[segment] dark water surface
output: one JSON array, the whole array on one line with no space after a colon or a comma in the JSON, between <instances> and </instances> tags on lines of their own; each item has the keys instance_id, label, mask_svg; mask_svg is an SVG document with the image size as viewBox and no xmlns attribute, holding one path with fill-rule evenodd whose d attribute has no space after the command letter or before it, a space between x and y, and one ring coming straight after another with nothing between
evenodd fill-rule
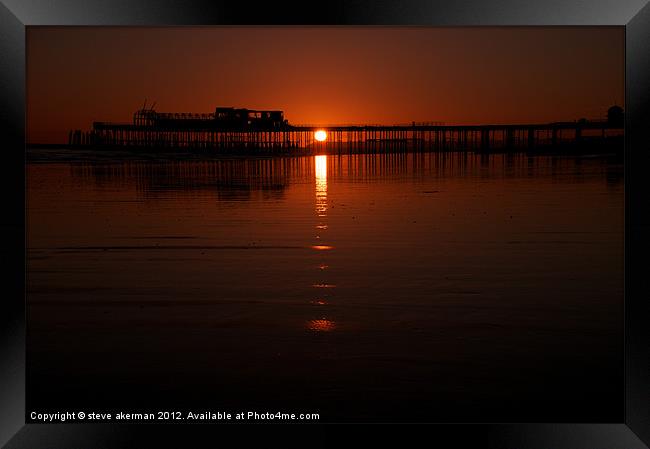
<instances>
[{"instance_id":1,"label":"dark water surface","mask_svg":"<svg viewBox=\"0 0 650 449\"><path fill-rule=\"evenodd\" d=\"M605 157L562 157L514 155L396 154L183 162L61 163L29 164L27 168L28 272L28 409L87 407L98 409L192 409L321 412L321 421L618 421L622 420L623 354L623 202L622 163Z\"/></svg>"}]
</instances>

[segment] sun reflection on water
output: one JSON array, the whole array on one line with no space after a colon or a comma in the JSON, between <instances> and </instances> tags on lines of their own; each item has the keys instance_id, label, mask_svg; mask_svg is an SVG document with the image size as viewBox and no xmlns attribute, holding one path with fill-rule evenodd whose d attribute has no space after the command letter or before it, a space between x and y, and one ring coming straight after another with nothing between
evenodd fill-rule
<instances>
[{"instance_id":1,"label":"sun reflection on water","mask_svg":"<svg viewBox=\"0 0 650 449\"><path fill-rule=\"evenodd\" d=\"M319 332L327 332L335 330L337 326L335 322L324 318L318 319L308 321L307 328L312 331Z\"/></svg>"},{"instance_id":2,"label":"sun reflection on water","mask_svg":"<svg viewBox=\"0 0 650 449\"><path fill-rule=\"evenodd\" d=\"M326 222L327 216L327 155L319 155L314 157L315 169L315 210L318 217L318 224L314 227L318 230L319 234L315 236L316 240L321 240L321 233L326 233L328 226ZM331 319L321 318L306 321L306 328L315 332L329 332L334 330L337 326L335 322ZM312 284L312 288L323 289L328 289L321 292L334 289L336 285L326 282L319 278L319 282ZM335 246L324 244L320 243L312 246L312 249L323 252L323 257ZM309 302L316 306L329 306L329 301L325 298L320 296L316 299ZM320 274L329 267L328 266L323 259L318 266ZM325 296L330 296L326 293L321 293Z\"/></svg>"},{"instance_id":3,"label":"sun reflection on water","mask_svg":"<svg viewBox=\"0 0 650 449\"><path fill-rule=\"evenodd\" d=\"M329 250L333 249L333 247L328 245L314 245L310 248L317 250Z\"/></svg>"},{"instance_id":4,"label":"sun reflection on water","mask_svg":"<svg viewBox=\"0 0 650 449\"><path fill-rule=\"evenodd\" d=\"M319 217L326 217L327 209L327 155L319 155L315 157L315 171L316 193L316 211ZM319 227L324 224L319 223Z\"/></svg>"},{"instance_id":5,"label":"sun reflection on water","mask_svg":"<svg viewBox=\"0 0 650 449\"><path fill-rule=\"evenodd\" d=\"M315 207L318 220L316 227L318 234L314 237L319 241L317 245L312 245L312 249L322 252L324 258L328 256L328 253L335 247L320 242L322 234L327 234L327 156L324 155L314 156L314 163L316 178L316 201ZM330 304L329 300L330 294L325 292L331 292L337 286L323 280L324 270L330 267L325 263L326 259L323 258L318 266L319 277L318 282L312 284L312 288L317 288L321 292L315 299L309 302L315 306L330 308ZM305 326L308 330L315 332L329 332L334 330L337 326L333 320L325 318L321 318L306 321Z\"/></svg>"}]
</instances>

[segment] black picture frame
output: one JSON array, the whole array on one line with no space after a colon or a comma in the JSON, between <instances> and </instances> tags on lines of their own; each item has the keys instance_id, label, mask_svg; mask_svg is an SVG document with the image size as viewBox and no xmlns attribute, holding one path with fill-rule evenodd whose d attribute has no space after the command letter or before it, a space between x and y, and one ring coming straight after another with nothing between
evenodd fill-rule
<instances>
[{"instance_id":1,"label":"black picture frame","mask_svg":"<svg viewBox=\"0 0 650 449\"><path fill-rule=\"evenodd\" d=\"M70 447L96 448L169 446L174 447L214 446L217 433L212 425L38 424L25 424L25 63L25 31L27 26L52 25L120 25L139 26L194 25L372 25L445 26L612 25L625 27L626 55L625 191L625 386L625 415L622 422L603 424L504 423L500 424L434 424L397 430L392 426L365 426L364 437L399 442L415 433L425 432L429 443L453 442L453 447L637 449L650 447L650 303L647 299L650 279L646 272L650 243L650 213L644 195L648 188L644 171L650 160L650 9L646 0L559 1L555 0L464 0L460 1L416 0L388 2L372 0L309 2L300 7L267 2L259 5L246 2L195 0L181 2L176 0L3 0L0 4L0 75L2 139L2 175L3 209L0 215L3 269L0 273L2 280L0 360L0 443L9 448ZM288 426L267 426L255 432L242 432L239 426L220 426L218 436L237 431L240 442L269 437Z\"/></svg>"}]
</instances>

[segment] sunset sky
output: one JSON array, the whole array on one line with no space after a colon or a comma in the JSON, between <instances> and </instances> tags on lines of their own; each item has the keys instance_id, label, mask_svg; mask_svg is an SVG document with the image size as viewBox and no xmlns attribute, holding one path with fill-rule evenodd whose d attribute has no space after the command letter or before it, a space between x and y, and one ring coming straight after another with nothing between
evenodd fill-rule
<instances>
[{"instance_id":1,"label":"sunset sky","mask_svg":"<svg viewBox=\"0 0 650 449\"><path fill-rule=\"evenodd\" d=\"M29 143L64 143L70 129L90 129L94 120L127 122L146 99L162 112L212 112L217 105L282 110L291 124L406 123L413 121L440 121L456 124L547 122L583 118L602 118L611 104L624 105L624 27L463 28L309 27L203 27L147 28L103 27L27 27L27 123Z\"/></svg>"}]
</instances>

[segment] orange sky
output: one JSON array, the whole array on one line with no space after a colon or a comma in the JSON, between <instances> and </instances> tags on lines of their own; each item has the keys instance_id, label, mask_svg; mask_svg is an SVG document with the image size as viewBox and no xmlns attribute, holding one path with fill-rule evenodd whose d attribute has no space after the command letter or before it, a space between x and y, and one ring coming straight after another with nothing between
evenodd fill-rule
<instances>
[{"instance_id":1,"label":"orange sky","mask_svg":"<svg viewBox=\"0 0 650 449\"><path fill-rule=\"evenodd\" d=\"M624 27L454 28L394 27L185 27L163 28L91 27L27 27L27 126L29 143L66 143L69 129L89 129L94 120L130 122L132 113L147 99L160 111L211 112L217 106L281 109L293 124L374 123L390 124L417 121L443 121L449 123L516 123L601 118L611 104L624 104Z\"/></svg>"}]
</instances>

